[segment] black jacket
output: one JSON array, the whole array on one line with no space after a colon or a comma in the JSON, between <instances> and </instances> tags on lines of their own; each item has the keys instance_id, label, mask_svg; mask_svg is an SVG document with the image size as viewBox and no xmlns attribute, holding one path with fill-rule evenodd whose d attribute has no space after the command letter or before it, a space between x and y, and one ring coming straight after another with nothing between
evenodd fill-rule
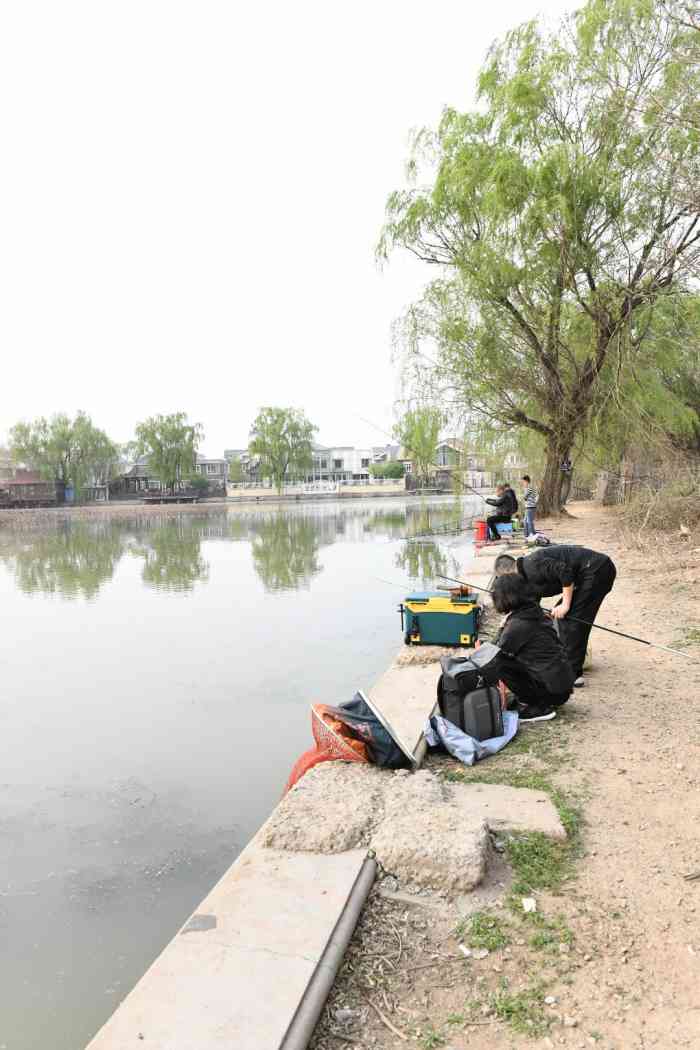
<instances>
[{"instance_id":1,"label":"black jacket","mask_svg":"<svg viewBox=\"0 0 700 1050\"><path fill-rule=\"evenodd\" d=\"M606 555L583 547L564 545L556 545L550 547L542 548L522 558L517 559L518 572L528 583L538 599L561 594L563 587L571 585L578 587L584 574L594 573L611 560Z\"/></svg>"},{"instance_id":2,"label":"black jacket","mask_svg":"<svg viewBox=\"0 0 700 1050\"><path fill-rule=\"evenodd\" d=\"M530 675L551 694L562 694L570 691L575 677L551 618L534 602L521 607L510 614L496 641L504 656L512 658L531 674Z\"/></svg>"},{"instance_id":3,"label":"black jacket","mask_svg":"<svg viewBox=\"0 0 700 1050\"><path fill-rule=\"evenodd\" d=\"M513 491L508 487L503 495L497 498L486 498L486 502L495 508L499 515L511 517L515 511L517 505L515 499Z\"/></svg>"}]
</instances>

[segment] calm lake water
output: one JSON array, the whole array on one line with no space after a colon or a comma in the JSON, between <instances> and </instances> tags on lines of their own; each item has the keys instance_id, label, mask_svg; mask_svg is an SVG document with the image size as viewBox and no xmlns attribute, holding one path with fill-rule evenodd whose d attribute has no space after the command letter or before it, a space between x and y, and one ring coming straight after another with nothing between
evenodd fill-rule
<instances>
[{"instance_id":1,"label":"calm lake water","mask_svg":"<svg viewBox=\"0 0 700 1050\"><path fill-rule=\"evenodd\" d=\"M465 537L446 536L437 542L410 542L404 539L475 514L484 506L475 499L414 501L380 500L227 510L133 519L118 516L0 537L2 767L0 771L0 1050L81 1050L236 856L276 803L296 756L312 744L308 707L312 701L342 702L377 679L402 643L397 603L413 585L434 586L434 573L458 574Z\"/></svg>"}]
</instances>

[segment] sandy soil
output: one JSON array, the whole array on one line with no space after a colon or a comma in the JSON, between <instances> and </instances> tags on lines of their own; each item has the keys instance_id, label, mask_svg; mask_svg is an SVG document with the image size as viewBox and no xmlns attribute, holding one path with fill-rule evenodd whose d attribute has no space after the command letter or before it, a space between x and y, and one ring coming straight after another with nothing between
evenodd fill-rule
<instances>
[{"instance_id":1,"label":"sandy soil","mask_svg":"<svg viewBox=\"0 0 700 1050\"><path fill-rule=\"evenodd\" d=\"M506 1050L517 1047L600 1047L609 1050L700 1048L700 881L683 877L700 871L700 603L700 536L659 538L643 550L626 544L616 512L589 504L573 504L574 518L553 525L555 539L576 541L609 553L618 566L618 579L597 620L663 644L682 644L696 660L683 659L596 631L593 642L593 670L558 720L525 729L513 746L466 775L508 781L518 775L545 774L570 803L580 805L584 823L572 877L554 893L541 889L532 894L543 923L536 938L524 919L506 905L510 874L501 854L484 888L450 908L431 899L412 902L390 876L376 886L312 1044L316 1050L353 1045L383 1049L402 1047ZM506 932L500 947L469 949L474 930L458 918L474 910ZM444 772L458 769L449 759L433 763Z\"/></svg>"}]
</instances>

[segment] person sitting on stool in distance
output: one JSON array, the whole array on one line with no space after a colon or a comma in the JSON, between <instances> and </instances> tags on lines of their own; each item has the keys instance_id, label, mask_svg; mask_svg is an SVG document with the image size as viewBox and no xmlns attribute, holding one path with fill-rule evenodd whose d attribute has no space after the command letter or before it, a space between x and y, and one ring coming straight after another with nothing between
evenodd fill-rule
<instances>
[{"instance_id":1,"label":"person sitting on stool in distance","mask_svg":"<svg viewBox=\"0 0 700 1050\"><path fill-rule=\"evenodd\" d=\"M511 490L501 483L496 486L496 498L486 498L485 502L496 508L497 513L487 517L487 521L488 535L489 539L496 540L500 538L496 525L511 522L513 513L515 512L514 501L514 495Z\"/></svg>"},{"instance_id":2,"label":"person sitting on stool in distance","mask_svg":"<svg viewBox=\"0 0 700 1050\"><path fill-rule=\"evenodd\" d=\"M607 555L587 548L569 545L553 545L516 559L508 555L500 555L495 562L495 571L498 577L509 574L516 574L528 584L539 602L543 597L562 596L550 614L557 621L559 633L575 676L574 685L578 687L585 685L582 672L592 623L605 597L612 589L616 576L616 567Z\"/></svg>"},{"instance_id":3,"label":"person sitting on stool in distance","mask_svg":"<svg viewBox=\"0 0 700 1050\"><path fill-rule=\"evenodd\" d=\"M524 722L535 722L549 720L555 717L556 709L566 703L572 691L574 676L563 646L550 617L538 604L532 591L521 576L509 574L497 578L492 591L493 603L499 613L505 614L506 618L495 641L501 651L488 667L484 676L490 683L502 680L515 696L520 720Z\"/></svg>"}]
</instances>

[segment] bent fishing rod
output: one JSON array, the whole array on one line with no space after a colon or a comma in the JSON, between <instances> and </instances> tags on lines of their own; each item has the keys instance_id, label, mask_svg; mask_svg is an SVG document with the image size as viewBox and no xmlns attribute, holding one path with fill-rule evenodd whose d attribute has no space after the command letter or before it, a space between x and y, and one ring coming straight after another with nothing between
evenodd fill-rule
<instances>
[{"instance_id":1,"label":"bent fishing rod","mask_svg":"<svg viewBox=\"0 0 700 1050\"><path fill-rule=\"evenodd\" d=\"M645 639L617 630L598 624L585 621L577 617L567 614L566 618L583 625L601 630L647 646L662 650L676 655L680 655L688 659L694 659L693 655L670 647L651 642ZM435 578L459 584L465 587L469 587L475 590L490 594L494 593L491 589L477 586L454 578L438 574L437 573Z\"/></svg>"}]
</instances>

